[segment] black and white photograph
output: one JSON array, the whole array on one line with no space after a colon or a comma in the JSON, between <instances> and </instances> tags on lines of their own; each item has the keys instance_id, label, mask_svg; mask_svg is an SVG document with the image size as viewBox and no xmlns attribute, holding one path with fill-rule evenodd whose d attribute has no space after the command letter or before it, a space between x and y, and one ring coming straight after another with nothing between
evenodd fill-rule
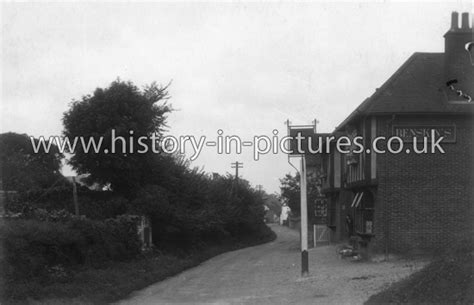
<instances>
[{"instance_id":1,"label":"black and white photograph","mask_svg":"<svg viewBox=\"0 0 474 305\"><path fill-rule=\"evenodd\" d=\"M25 305L142 305L375 305L394 304L474 305L474 0L422 1L236 1L0 1L0 304Z\"/></svg>"}]
</instances>

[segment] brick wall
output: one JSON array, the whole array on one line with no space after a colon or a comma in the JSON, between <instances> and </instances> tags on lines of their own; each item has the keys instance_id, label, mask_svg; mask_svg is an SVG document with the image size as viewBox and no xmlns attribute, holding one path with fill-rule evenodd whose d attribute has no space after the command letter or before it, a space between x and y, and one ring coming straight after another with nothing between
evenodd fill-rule
<instances>
[{"instance_id":1,"label":"brick wall","mask_svg":"<svg viewBox=\"0 0 474 305\"><path fill-rule=\"evenodd\" d=\"M393 119L388 117L377 117L377 135L391 136L392 124L401 125L456 125L456 143L448 143L441 145L447 153L427 154L385 154L377 156L377 172L378 182L375 206L375 248L383 251L388 244L390 252L401 252L434 249L445 247L461 238L472 238L474 218L473 209L473 121L472 117L464 116L424 116L397 116Z\"/></svg>"}]
</instances>

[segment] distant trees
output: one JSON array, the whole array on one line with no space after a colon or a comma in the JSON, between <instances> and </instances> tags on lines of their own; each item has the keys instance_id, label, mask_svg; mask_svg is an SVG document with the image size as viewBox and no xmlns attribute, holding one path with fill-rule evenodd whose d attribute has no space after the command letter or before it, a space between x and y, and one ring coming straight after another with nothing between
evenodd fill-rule
<instances>
[{"instance_id":1,"label":"distant trees","mask_svg":"<svg viewBox=\"0 0 474 305\"><path fill-rule=\"evenodd\" d=\"M263 196L265 203L265 205L276 215L280 215L281 213L281 202L279 198L279 195L275 193L276 194L264 194Z\"/></svg>"},{"instance_id":2,"label":"distant trees","mask_svg":"<svg viewBox=\"0 0 474 305\"><path fill-rule=\"evenodd\" d=\"M101 150L97 153L85 152L81 145L77 145L70 162L73 168L80 174L90 174L90 182L96 182L102 185L110 185L114 191L126 194L137 191L140 186L146 184L152 175L153 164L157 159L150 150L148 153L137 153L139 146L138 139L143 136L150 137L154 134L159 138L166 127L166 117L173 110L167 103L168 97L168 86L161 86L154 83L140 90L133 83L116 80L106 88L97 88L92 95L86 95L80 100L74 101L68 111L63 115L64 136L71 140L76 137L93 138L96 144L102 137ZM115 139L122 137L125 141L115 140L115 154L112 148L112 137L114 133ZM151 139L142 142L151 148Z\"/></svg>"},{"instance_id":3,"label":"distant trees","mask_svg":"<svg viewBox=\"0 0 474 305\"><path fill-rule=\"evenodd\" d=\"M300 204L301 200L300 187L300 176L298 172L294 176L290 174L286 174L284 178L280 179L280 184L281 197L282 201L287 203L291 210L294 215L300 215ZM320 196L320 191L317 185L317 181L318 179L316 175L308 174L307 181L307 192L308 212L310 213L312 210L317 197Z\"/></svg>"},{"instance_id":4,"label":"distant trees","mask_svg":"<svg viewBox=\"0 0 474 305\"><path fill-rule=\"evenodd\" d=\"M290 174L286 174L284 178L280 179L280 184L281 195L282 201L287 203L291 210L294 214L299 215L300 207L300 187L299 185L300 177L298 173L294 176Z\"/></svg>"},{"instance_id":5,"label":"distant trees","mask_svg":"<svg viewBox=\"0 0 474 305\"><path fill-rule=\"evenodd\" d=\"M28 190L45 188L49 187L62 177L60 172L61 166L61 160L65 157L61 154L56 146L52 144L48 153L41 150L37 153L34 152L32 142L29 136L25 134L10 133L0 134L0 177L3 184L3 189L8 190ZM35 146L38 146L38 139L33 139Z\"/></svg>"}]
</instances>

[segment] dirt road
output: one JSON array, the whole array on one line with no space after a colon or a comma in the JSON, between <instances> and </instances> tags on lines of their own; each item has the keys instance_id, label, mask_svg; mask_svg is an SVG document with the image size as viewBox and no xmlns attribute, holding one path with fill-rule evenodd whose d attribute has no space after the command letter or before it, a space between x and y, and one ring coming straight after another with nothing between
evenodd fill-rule
<instances>
[{"instance_id":1,"label":"dirt road","mask_svg":"<svg viewBox=\"0 0 474 305\"><path fill-rule=\"evenodd\" d=\"M213 258L194 268L186 271L176 276L150 286L131 295L129 299L124 300L118 304L339 304L361 304L371 295L390 283L398 280L421 268L426 263L419 261L396 260L388 262L352 262L348 260L341 260L336 254L335 246L324 246L309 250L310 264L310 275L301 279L300 270L299 233L285 227L273 226L272 229L279 235L275 241L267 244L226 253Z\"/></svg>"}]
</instances>

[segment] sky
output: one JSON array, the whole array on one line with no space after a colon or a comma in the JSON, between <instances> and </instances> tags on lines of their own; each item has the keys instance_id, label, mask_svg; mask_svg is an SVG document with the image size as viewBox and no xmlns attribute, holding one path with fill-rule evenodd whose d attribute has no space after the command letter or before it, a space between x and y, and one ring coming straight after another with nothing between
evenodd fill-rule
<instances>
[{"instance_id":1,"label":"sky","mask_svg":"<svg viewBox=\"0 0 474 305\"><path fill-rule=\"evenodd\" d=\"M96 87L106 87L116 79L129 80L141 87L155 81L162 84L172 83L169 89L172 104L176 111L169 115L167 135L177 136L190 135L215 140L219 129L227 136L237 135L243 140L252 140L254 136L272 136L275 129L282 136L286 135L286 119L297 125L310 124L315 118L319 121L318 132L331 132L367 97L383 84L413 52L443 52L444 44L443 36L449 28L451 11L473 12L473 1L423 2L254 2L240 2L145 2L104 3L100 2L34 3L1 2L1 75L0 132L13 132L45 137L61 135L63 128L61 120L71 101L92 93ZM234 173L230 162L244 162L239 175L270 193L279 191L279 179L293 171L284 153L262 155L258 161L254 160L253 148L243 148L242 153L218 154L215 148L206 147L192 164L209 172ZM66 164L62 169L65 175L75 174ZM186 156L193 155L190 147Z\"/></svg>"}]
</instances>

